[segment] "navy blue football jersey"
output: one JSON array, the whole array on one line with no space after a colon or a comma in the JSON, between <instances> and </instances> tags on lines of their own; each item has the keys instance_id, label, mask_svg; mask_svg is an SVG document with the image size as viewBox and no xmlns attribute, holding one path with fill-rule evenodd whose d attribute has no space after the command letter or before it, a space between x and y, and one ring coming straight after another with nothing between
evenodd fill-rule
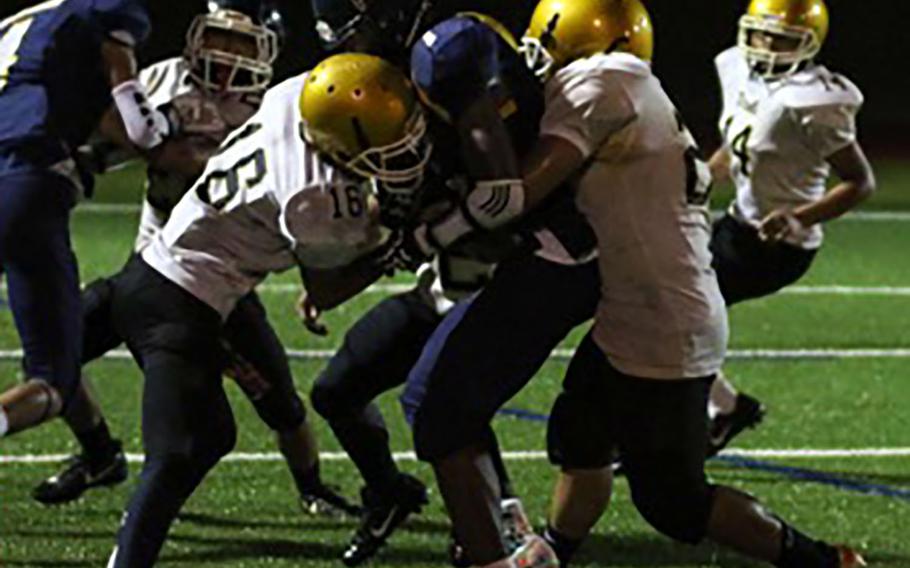
<instances>
[{"instance_id":1,"label":"navy blue football jersey","mask_svg":"<svg viewBox=\"0 0 910 568\"><path fill-rule=\"evenodd\" d=\"M70 152L87 139L112 101L100 49L106 39L138 43L146 38L151 28L144 0L49 0L4 19L0 24L0 174L45 167L68 157Z\"/></svg>"}]
</instances>

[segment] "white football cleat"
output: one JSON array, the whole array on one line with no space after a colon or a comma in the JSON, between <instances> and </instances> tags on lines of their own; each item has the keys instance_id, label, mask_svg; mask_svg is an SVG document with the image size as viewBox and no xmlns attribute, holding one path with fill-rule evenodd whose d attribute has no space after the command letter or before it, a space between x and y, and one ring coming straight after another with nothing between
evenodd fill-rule
<instances>
[{"instance_id":1,"label":"white football cleat","mask_svg":"<svg viewBox=\"0 0 910 568\"><path fill-rule=\"evenodd\" d=\"M507 552L511 554L517 550L529 540L534 534L532 525L526 514L521 501L517 498L509 498L501 501L502 521L502 533Z\"/></svg>"},{"instance_id":2,"label":"white football cleat","mask_svg":"<svg viewBox=\"0 0 910 568\"><path fill-rule=\"evenodd\" d=\"M560 564L556 554L543 538L537 535L533 535L528 538L524 544L507 558L487 566L489 568L560 568Z\"/></svg>"}]
</instances>

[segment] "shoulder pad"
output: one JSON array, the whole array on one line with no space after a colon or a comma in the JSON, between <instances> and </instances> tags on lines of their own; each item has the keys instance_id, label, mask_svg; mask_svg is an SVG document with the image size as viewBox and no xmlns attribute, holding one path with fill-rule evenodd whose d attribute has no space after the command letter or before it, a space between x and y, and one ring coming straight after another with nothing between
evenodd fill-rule
<instances>
[{"instance_id":1,"label":"shoulder pad","mask_svg":"<svg viewBox=\"0 0 910 568\"><path fill-rule=\"evenodd\" d=\"M859 108L864 103L864 98L858 87L844 76L829 71L823 67L817 67L812 69L799 73L783 81L779 88L774 91L774 95L785 107L795 109L808 109L835 105Z\"/></svg>"},{"instance_id":2,"label":"shoulder pad","mask_svg":"<svg viewBox=\"0 0 910 568\"><path fill-rule=\"evenodd\" d=\"M715 57L715 66L723 89L726 91L733 88L747 79L749 75L749 68L744 56L739 48L734 46L722 52Z\"/></svg>"}]
</instances>

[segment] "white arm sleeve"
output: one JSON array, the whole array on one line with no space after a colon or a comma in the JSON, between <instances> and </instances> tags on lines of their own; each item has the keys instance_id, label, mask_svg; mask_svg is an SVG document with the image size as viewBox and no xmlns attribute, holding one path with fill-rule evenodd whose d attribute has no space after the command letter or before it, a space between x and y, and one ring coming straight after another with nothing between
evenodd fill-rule
<instances>
[{"instance_id":1,"label":"white arm sleeve","mask_svg":"<svg viewBox=\"0 0 910 568\"><path fill-rule=\"evenodd\" d=\"M120 84L113 89L111 93L115 104L120 114L128 136L131 142L139 148L147 150L158 146L170 132L167 118L160 112L153 108L146 95L145 88L138 80L134 79Z\"/></svg>"}]
</instances>

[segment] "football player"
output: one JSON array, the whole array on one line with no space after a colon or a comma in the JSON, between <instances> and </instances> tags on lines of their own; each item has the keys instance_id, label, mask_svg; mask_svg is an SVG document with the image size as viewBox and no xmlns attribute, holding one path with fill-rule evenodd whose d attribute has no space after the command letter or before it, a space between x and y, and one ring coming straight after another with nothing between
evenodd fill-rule
<instances>
[{"instance_id":1,"label":"football player","mask_svg":"<svg viewBox=\"0 0 910 568\"><path fill-rule=\"evenodd\" d=\"M508 174L505 168L516 166L513 145L519 154L535 139L541 108L541 89L516 53L516 42L497 22L477 14L464 14L449 18L424 31L421 23L440 20L432 2L373 2L364 4L322 1L314 2L321 37L329 43L386 53L396 60L410 60L412 76L434 117L430 129L437 147L436 157L453 163L435 165L444 170L443 179L470 174L468 180L493 180ZM576 262L565 249L584 249L584 245L561 244L553 234L560 229L562 239L582 241L591 234L568 199L560 204L561 225L548 218L551 229L540 235L549 248L538 256L524 249L515 262L508 262L493 275L496 285L477 306L473 327L464 332L464 340L476 333L475 341L489 343L490 337L515 337L510 349L497 351L502 359L485 358L483 371L490 380L489 390L464 391L455 386L446 400L462 407L476 405L490 416L468 435L482 447L484 470L478 481L499 486L489 491L511 497L512 492L488 421L505 400L531 377L558 340L550 327L543 336L532 333L537 328L520 318L511 318L506 330L493 324L503 319L492 308L500 304L504 311L516 312L553 295L558 282L561 290L578 288L576 282L593 293L560 296L565 302L551 302L545 314L537 313L570 328L591 316L596 296L596 265L589 263L587 270L563 266ZM382 302L349 332L344 345L313 389L314 405L328 420L368 482L382 469L394 480L395 470L387 446L387 437L377 412L366 413L366 405L376 394L401 382L420 354L420 349L442 318L431 295L419 290ZM369 528L395 526L385 522L393 508L389 505L368 512L344 559L354 564L369 556L380 543ZM521 545L530 528L517 500L509 498L489 511L490 522L501 525L511 549ZM443 281L432 288L462 292L475 290L488 280L486 267L475 277L451 278L458 267L450 253L439 259ZM401 48L419 38L407 58ZM420 281L430 283L433 277L423 270ZM445 424L446 431L457 431L461 424ZM456 544L454 560L465 563ZM575 224L581 225L583 237L574 236ZM534 237L530 250L541 247ZM366 426L372 420L372 437ZM475 352L475 342L465 347Z\"/></svg>"},{"instance_id":2,"label":"football player","mask_svg":"<svg viewBox=\"0 0 910 568\"><path fill-rule=\"evenodd\" d=\"M425 122L407 78L384 60L364 55L338 55L323 62L311 72L289 79L268 91L258 112L225 140L199 180L174 209L166 224L113 284L112 309L115 329L138 359L145 375L143 402L143 436L146 458L139 484L131 497L109 567L149 567L155 562L172 519L209 470L234 446L236 427L220 379L226 361L221 341L224 323L240 300L269 274L299 266L306 288L318 309L330 309L369 285L385 271L383 240L371 179L418 185L431 147L423 136Z\"/></svg>"},{"instance_id":3,"label":"football player","mask_svg":"<svg viewBox=\"0 0 910 568\"><path fill-rule=\"evenodd\" d=\"M864 99L854 83L814 62L828 35L829 14L823 0L753 0L740 21L738 45L721 53L716 60L725 105L720 120L723 143L709 161L715 180L733 180L737 193L725 216L714 224L711 246L714 266L727 305L766 296L796 282L806 273L823 241L822 224L855 208L875 190L874 173L857 139L856 118ZM715 413L711 431L711 455L720 451L736 434L760 421L764 409L757 400L738 391L720 375L712 387L711 398ZM832 171L842 182L828 191L826 183Z\"/></svg>"},{"instance_id":4,"label":"football player","mask_svg":"<svg viewBox=\"0 0 910 568\"><path fill-rule=\"evenodd\" d=\"M726 308L710 262L709 171L679 113L650 70L653 41L650 19L640 0L544 0L538 4L524 42L529 62L546 81L547 103L539 141L525 161L521 210L530 208L569 179L576 186L578 204L596 232L602 285L595 323L573 356L562 391L553 408L547 434L550 459L562 468L546 535L564 566L609 502L611 477L609 465L617 448L624 459L633 502L645 519L661 532L681 542L695 543L708 538L751 557L784 567L807 566L833 568L862 565L856 552L811 539L769 513L751 497L731 488L709 484L703 472L708 434L704 413L711 383L723 360L727 338ZM503 560L493 566L510 566Z\"/></svg>"},{"instance_id":5,"label":"football player","mask_svg":"<svg viewBox=\"0 0 910 568\"><path fill-rule=\"evenodd\" d=\"M0 436L21 431L59 415L67 406L79 381L81 326L78 272L69 237L69 212L80 196L91 191L91 179L77 168L73 151L85 141L112 103L126 143L161 160L167 159L159 151L168 132L167 119L149 105L142 85L136 79L134 48L149 35L150 25L144 0L47 0L0 21L0 272L6 273L10 304L24 351L25 383L0 394Z\"/></svg>"},{"instance_id":6,"label":"football player","mask_svg":"<svg viewBox=\"0 0 910 568\"><path fill-rule=\"evenodd\" d=\"M203 158L212 155L229 131L243 124L257 109L271 77L271 70L281 32L281 16L272 5L257 1L219 0L210 4L210 13L198 15L190 26L185 54L153 65L139 74L153 106L174 117L171 138L192 139ZM225 325L236 358L233 373L265 422L276 432L279 444L295 480L305 510L313 512L352 511L356 510L319 481L317 448L305 417L304 405L295 391L286 355L255 294L248 295L238 305ZM127 467L120 443L112 437L85 376L63 417L81 445L82 453L72 458L63 471L37 486L32 495L41 503L54 504L74 500L90 487L116 485L127 477ZM117 275L94 282L83 291L83 324L85 329L82 356L83 364L96 359L122 342L112 327L111 290ZM150 169L135 250L140 252L163 225L177 201L195 179L159 169ZM92 157L89 161L111 167L122 152L105 155L109 145L99 141L84 152Z\"/></svg>"}]
</instances>

